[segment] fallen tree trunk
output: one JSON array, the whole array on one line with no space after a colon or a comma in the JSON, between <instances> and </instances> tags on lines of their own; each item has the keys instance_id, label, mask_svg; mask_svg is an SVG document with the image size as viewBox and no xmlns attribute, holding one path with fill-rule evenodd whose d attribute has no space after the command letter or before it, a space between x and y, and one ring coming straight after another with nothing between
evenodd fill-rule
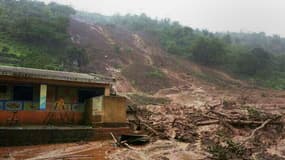
<instances>
[{"instance_id":1,"label":"fallen tree trunk","mask_svg":"<svg viewBox=\"0 0 285 160\"><path fill-rule=\"evenodd\" d=\"M220 112L212 110L210 110L210 112L215 114L219 116L221 116L228 119L231 119L227 114Z\"/></svg>"},{"instance_id":2,"label":"fallen tree trunk","mask_svg":"<svg viewBox=\"0 0 285 160\"><path fill-rule=\"evenodd\" d=\"M125 143L122 143L125 147L132 150L137 150L135 148L130 146L128 143L124 142Z\"/></svg>"},{"instance_id":3,"label":"fallen tree trunk","mask_svg":"<svg viewBox=\"0 0 285 160\"><path fill-rule=\"evenodd\" d=\"M260 125L264 123L263 121L257 121L241 120L223 120L226 122L232 125ZM195 124L199 126L206 125L217 124L221 123L220 120L211 120L207 121L198 122ZM283 124L282 122L278 121L271 121L270 124L274 124L279 125Z\"/></svg>"},{"instance_id":4,"label":"fallen tree trunk","mask_svg":"<svg viewBox=\"0 0 285 160\"><path fill-rule=\"evenodd\" d=\"M141 123L141 125L144 125L149 131L153 132L156 136L160 135L157 131L145 123Z\"/></svg>"},{"instance_id":5,"label":"fallen tree trunk","mask_svg":"<svg viewBox=\"0 0 285 160\"><path fill-rule=\"evenodd\" d=\"M258 127L251 132L250 136L244 139L242 143L243 144L252 139L253 139L257 131L261 130L262 129L269 123L273 120L272 119L268 119L264 122Z\"/></svg>"},{"instance_id":6,"label":"fallen tree trunk","mask_svg":"<svg viewBox=\"0 0 285 160\"><path fill-rule=\"evenodd\" d=\"M142 119L137 116L137 120L138 119L140 123L138 124L145 126L147 130L151 132L156 136L161 136L161 134L154 129L143 121Z\"/></svg>"}]
</instances>

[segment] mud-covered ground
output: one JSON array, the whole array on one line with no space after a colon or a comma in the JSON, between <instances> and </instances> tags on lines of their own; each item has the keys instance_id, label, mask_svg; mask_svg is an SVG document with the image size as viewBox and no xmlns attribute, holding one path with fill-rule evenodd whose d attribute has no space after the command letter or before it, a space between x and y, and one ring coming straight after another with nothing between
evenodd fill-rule
<instances>
[{"instance_id":1,"label":"mud-covered ground","mask_svg":"<svg viewBox=\"0 0 285 160\"><path fill-rule=\"evenodd\" d=\"M237 88L216 90L206 86L194 87L196 86L187 86L183 87L167 89L157 93L156 97L163 97L168 98L168 104L145 104L136 106L138 119L140 119L142 124L148 124L141 127L148 130L150 135L160 140L138 149L131 151L127 149L123 150L119 150L112 154L111 159L214 159L220 160L229 159L249 159L274 160L285 159L285 155L284 112L284 92L261 89L250 89L242 90Z\"/></svg>"},{"instance_id":2,"label":"mud-covered ground","mask_svg":"<svg viewBox=\"0 0 285 160\"><path fill-rule=\"evenodd\" d=\"M191 159L195 160L214 159L243 159L278 160L285 159L285 131L283 127L284 122L282 102L283 92L264 92L251 91L252 96L239 95L235 93L231 93L226 96L212 96L214 92L209 93L202 88L201 87L183 87L176 89L165 90L154 97L148 98L139 95L135 95L136 99L140 99L144 98L144 104L136 105L137 116L140 120L142 129L153 138L149 144L142 146L132 146L132 149L121 147L115 147L112 141L85 142L61 144L0 148L0 159L30 159L34 160L41 159L88 159L143 160L186 160ZM141 124L145 124L154 130L151 130ZM160 98L168 98L166 101ZM160 96L164 94L168 96ZM147 104L149 102L154 104Z\"/></svg>"},{"instance_id":3,"label":"mud-covered ground","mask_svg":"<svg viewBox=\"0 0 285 160\"><path fill-rule=\"evenodd\" d=\"M106 156L113 152L119 148L115 148L111 141L97 141L95 142L90 142L70 143L62 144L40 145L33 146L11 147L0 147L0 159L7 160L24 160L22 159L29 160L53 160L58 159L73 160L77 159L82 160L101 160L108 159Z\"/></svg>"}]
</instances>

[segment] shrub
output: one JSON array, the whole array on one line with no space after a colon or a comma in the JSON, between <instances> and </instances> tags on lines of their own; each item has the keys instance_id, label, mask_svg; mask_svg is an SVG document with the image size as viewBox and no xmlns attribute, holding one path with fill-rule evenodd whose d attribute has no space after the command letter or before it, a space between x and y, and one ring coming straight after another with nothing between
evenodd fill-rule
<instances>
[{"instance_id":1,"label":"shrub","mask_svg":"<svg viewBox=\"0 0 285 160\"><path fill-rule=\"evenodd\" d=\"M238 143L236 143L231 140L227 140L225 145L218 144L214 144L214 145L208 147L208 152L212 154L212 158L217 160L221 160L238 159L244 159L248 157L247 153L247 149L245 147Z\"/></svg>"}]
</instances>

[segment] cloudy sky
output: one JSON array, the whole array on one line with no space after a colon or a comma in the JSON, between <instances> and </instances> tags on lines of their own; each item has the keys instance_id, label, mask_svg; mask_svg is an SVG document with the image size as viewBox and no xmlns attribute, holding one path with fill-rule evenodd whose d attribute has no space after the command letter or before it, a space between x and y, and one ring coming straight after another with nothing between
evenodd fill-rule
<instances>
[{"instance_id":1,"label":"cloudy sky","mask_svg":"<svg viewBox=\"0 0 285 160\"><path fill-rule=\"evenodd\" d=\"M278 34L285 37L285 0L40 0L42 1L49 2L53 1L64 4L67 4L77 9L109 15L120 13L120 14L133 13L137 14L144 13L154 18L169 18L178 21L184 25L190 26L194 28L207 29L211 31L233 31L240 32L238 31L249 32L265 32L268 34Z\"/></svg>"}]
</instances>

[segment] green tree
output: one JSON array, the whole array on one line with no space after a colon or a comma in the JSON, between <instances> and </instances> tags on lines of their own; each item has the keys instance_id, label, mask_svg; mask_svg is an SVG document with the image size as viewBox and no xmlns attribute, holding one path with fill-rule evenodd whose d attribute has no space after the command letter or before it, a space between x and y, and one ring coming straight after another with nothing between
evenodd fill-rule
<instances>
[{"instance_id":1,"label":"green tree","mask_svg":"<svg viewBox=\"0 0 285 160\"><path fill-rule=\"evenodd\" d=\"M219 39L215 38L206 38L200 37L202 38L198 38L193 44L191 50L193 55L193 59L197 62L202 64L211 65L218 65L223 64L226 53L224 44Z\"/></svg>"},{"instance_id":2,"label":"green tree","mask_svg":"<svg viewBox=\"0 0 285 160\"><path fill-rule=\"evenodd\" d=\"M251 52L243 54L240 56L238 62L239 72L243 74L252 76L257 74L259 72L263 72L267 69L268 69L271 63L271 57L269 53L263 49L261 48L254 48Z\"/></svg>"},{"instance_id":3,"label":"green tree","mask_svg":"<svg viewBox=\"0 0 285 160\"><path fill-rule=\"evenodd\" d=\"M7 54L8 53L10 49L8 47L4 46L3 47L1 51L2 53Z\"/></svg>"}]
</instances>

